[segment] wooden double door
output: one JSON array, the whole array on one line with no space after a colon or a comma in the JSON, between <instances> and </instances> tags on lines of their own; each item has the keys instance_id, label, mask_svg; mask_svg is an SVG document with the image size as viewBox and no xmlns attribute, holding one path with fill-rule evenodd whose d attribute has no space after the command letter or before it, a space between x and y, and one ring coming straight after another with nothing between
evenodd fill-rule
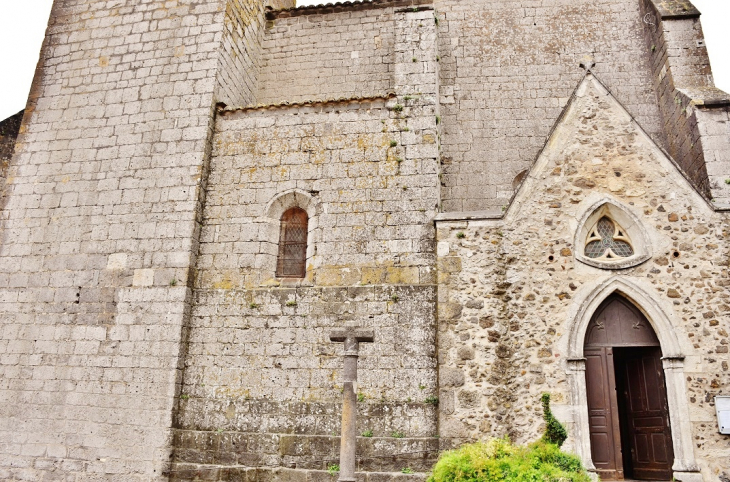
<instances>
[{"instance_id":1,"label":"wooden double door","mask_svg":"<svg viewBox=\"0 0 730 482\"><path fill-rule=\"evenodd\" d=\"M646 319L629 301L615 295L604 302L595 314L587 331L584 351L586 359L586 378L592 457L596 469L603 480L617 480L630 479L668 481L672 479L673 450L660 346L655 333Z\"/></svg>"}]
</instances>

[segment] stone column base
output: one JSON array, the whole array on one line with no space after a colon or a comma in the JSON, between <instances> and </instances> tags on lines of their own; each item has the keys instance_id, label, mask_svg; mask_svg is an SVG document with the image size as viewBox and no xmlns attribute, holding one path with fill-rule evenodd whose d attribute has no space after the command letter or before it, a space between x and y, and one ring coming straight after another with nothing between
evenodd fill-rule
<instances>
[{"instance_id":1,"label":"stone column base","mask_svg":"<svg viewBox=\"0 0 730 482\"><path fill-rule=\"evenodd\" d=\"M701 472L683 472L675 471L673 474L675 481L680 482L703 482L703 478Z\"/></svg>"}]
</instances>

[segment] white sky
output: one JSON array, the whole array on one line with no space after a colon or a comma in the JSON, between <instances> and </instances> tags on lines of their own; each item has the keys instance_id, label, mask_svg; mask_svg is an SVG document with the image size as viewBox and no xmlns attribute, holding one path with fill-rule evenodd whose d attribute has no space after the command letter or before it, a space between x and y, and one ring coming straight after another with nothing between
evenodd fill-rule
<instances>
[{"instance_id":1,"label":"white sky","mask_svg":"<svg viewBox=\"0 0 730 482\"><path fill-rule=\"evenodd\" d=\"M26 102L50 12L52 0L0 0L0 121L23 109ZM730 31L727 27L727 21L730 17L730 0L692 0L703 14L702 19L703 27L717 86L730 93ZM324 3L322 0L298 0L300 6Z\"/></svg>"}]
</instances>

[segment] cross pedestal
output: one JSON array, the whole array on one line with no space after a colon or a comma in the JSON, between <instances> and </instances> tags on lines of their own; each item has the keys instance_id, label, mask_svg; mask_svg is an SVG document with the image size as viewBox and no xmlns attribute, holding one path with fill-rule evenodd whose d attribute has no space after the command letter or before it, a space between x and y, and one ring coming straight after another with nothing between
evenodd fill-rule
<instances>
[{"instance_id":1,"label":"cross pedestal","mask_svg":"<svg viewBox=\"0 0 730 482\"><path fill-rule=\"evenodd\" d=\"M365 342L374 342L374 330L360 328L358 325L348 323L345 328L336 329L331 332L330 337L331 342L344 342L343 399L340 460L340 474L338 482L355 482L356 452L357 381L357 366L359 354L359 344Z\"/></svg>"}]
</instances>

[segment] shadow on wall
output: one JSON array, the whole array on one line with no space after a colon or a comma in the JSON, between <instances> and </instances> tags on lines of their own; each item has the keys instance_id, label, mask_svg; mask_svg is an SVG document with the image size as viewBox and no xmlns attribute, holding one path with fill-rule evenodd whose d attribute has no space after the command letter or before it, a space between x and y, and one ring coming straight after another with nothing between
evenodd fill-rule
<instances>
[{"instance_id":1,"label":"shadow on wall","mask_svg":"<svg viewBox=\"0 0 730 482\"><path fill-rule=\"evenodd\" d=\"M24 111L21 111L16 114L0 122L0 163L2 163L2 177L5 177L7 166L14 152L15 142L20 129Z\"/></svg>"}]
</instances>

